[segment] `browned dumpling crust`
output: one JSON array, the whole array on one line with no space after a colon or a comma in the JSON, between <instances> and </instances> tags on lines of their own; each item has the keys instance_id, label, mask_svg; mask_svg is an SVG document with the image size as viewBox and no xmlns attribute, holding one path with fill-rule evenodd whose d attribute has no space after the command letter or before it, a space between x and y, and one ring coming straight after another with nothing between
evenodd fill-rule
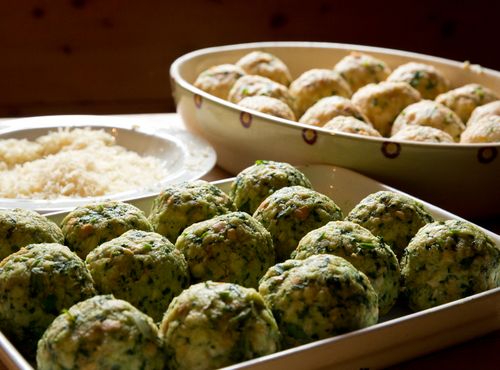
<instances>
[{"instance_id":1,"label":"browned dumpling crust","mask_svg":"<svg viewBox=\"0 0 500 370\"><path fill-rule=\"evenodd\" d=\"M349 84L353 93L357 91L360 88L370 83L378 83L385 80L391 72L391 70L384 61L381 60L370 55L358 52L350 52L352 53L343 58L335 65L334 70L338 72Z\"/></svg>"},{"instance_id":2,"label":"browned dumpling crust","mask_svg":"<svg viewBox=\"0 0 500 370\"><path fill-rule=\"evenodd\" d=\"M462 134L461 143L481 143L496 142L500 142L500 116L490 116L482 119L477 122L473 125L467 127L465 131Z\"/></svg>"},{"instance_id":3,"label":"browned dumpling crust","mask_svg":"<svg viewBox=\"0 0 500 370\"><path fill-rule=\"evenodd\" d=\"M280 118L287 119L292 121L296 121L296 118L291 108L281 100L272 97L264 96L250 96L252 97L247 97L241 100L238 105Z\"/></svg>"},{"instance_id":4,"label":"browned dumpling crust","mask_svg":"<svg viewBox=\"0 0 500 370\"><path fill-rule=\"evenodd\" d=\"M293 100L286 86L280 84L268 78L256 75L246 75L239 79L234 85L228 95L228 100L233 103L238 103L246 97L255 96L269 96L281 100L290 107L293 107Z\"/></svg>"},{"instance_id":5,"label":"browned dumpling crust","mask_svg":"<svg viewBox=\"0 0 500 370\"><path fill-rule=\"evenodd\" d=\"M352 102L368 117L374 128L378 130L383 136L389 136L391 132L391 128L394 121L401 111L409 105L418 102L421 98L419 92L406 83L402 82L389 82L385 81L378 84L370 84L363 87L356 92L352 98Z\"/></svg>"},{"instance_id":6,"label":"browned dumpling crust","mask_svg":"<svg viewBox=\"0 0 500 370\"><path fill-rule=\"evenodd\" d=\"M338 116L351 116L357 119L370 124L368 119L348 98L336 95L323 98L318 101L305 112L300 119L299 122L316 126L322 126L332 119Z\"/></svg>"},{"instance_id":7,"label":"browned dumpling crust","mask_svg":"<svg viewBox=\"0 0 500 370\"><path fill-rule=\"evenodd\" d=\"M409 125L413 125L433 127L446 132L453 138L453 140L459 142L461 134L465 128L465 126L457 115L451 110L442 104L429 100L422 100L422 101L409 105L399 114L394 123L391 131L392 135L396 134L403 128Z\"/></svg>"},{"instance_id":8,"label":"browned dumpling crust","mask_svg":"<svg viewBox=\"0 0 500 370\"><path fill-rule=\"evenodd\" d=\"M451 90L436 97L436 101L446 106L455 112L460 117L463 122L467 122L474 109L488 103L499 99L499 98L494 91L479 84L473 83L472 84L468 84L458 88Z\"/></svg>"},{"instance_id":9,"label":"browned dumpling crust","mask_svg":"<svg viewBox=\"0 0 500 370\"><path fill-rule=\"evenodd\" d=\"M452 137L447 133L439 129L430 126L409 125L405 126L394 135L390 138L397 140L413 141L433 143L453 143L454 141Z\"/></svg>"},{"instance_id":10,"label":"browned dumpling crust","mask_svg":"<svg viewBox=\"0 0 500 370\"><path fill-rule=\"evenodd\" d=\"M500 100L497 100L475 108L470 117L467 123L467 126L470 126L483 119L484 118L492 116L500 116Z\"/></svg>"},{"instance_id":11,"label":"browned dumpling crust","mask_svg":"<svg viewBox=\"0 0 500 370\"><path fill-rule=\"evenodd\" d=\"M194 86L208 93L223 99L227 99L230 90L236 81L246 73L238 66L230 64L223 64L221 65L214 66L204 71L199 75L194 83Z\"/></svg>"},{"instance_id":12,"label":"browned dumpling crust","mask_svg":"<svg viewBox=\"0 0 500 370\"><path fill-rule=\"evenodd\" d=\"M305 111L320 99L328 96L339 95L348 98L352 95L349 85L339 73L328 69L312 69L305 72L290 84L290 93L294 101L294 109L297 116L301 116Z\"/></svg>"},{"instance_id":13,"label":"browned dumpling crust","mask_svg":"<svg viewBox=\"0 0 500 370\"><path fill-rule=\"evenodd\" d=\"M274 55L266 52L258 51L254 51L239 59L236 65L240 67L249 75L258 75L266 77L283 85L288 86L292 80L290 72L288 68L283 61Z\"/></svg>"},{"instance_id":14,"label":"browned dumpling crust","mask_svg":"<svg viewBox=\"0 0 500 370\"><path fill-rule=\"evenodd\" d=\"M387 79L387 81L394 81L405 82L409 84L414 88L419 91L423 99L433 99L440 94L449 90L450 84L446 77L437 69L434 66L422 63L413 62L409 62L398 67L393 71Z\"/></svg>"},{"instance_id":15,"label":"browned dumpling crust","mask_svg":"<svg viewBox=\"0 0 500 370\"><path fill-rule=\"evenodd\" d=\"M339 116L334 118L325 124L324 128L329 129L333 131L338 131L342 132L362 135L366 136L381 137L380 133L376 130L369 124L365 122L359 120L353 117L345 116Z\"/></svg>"}]
</instances>

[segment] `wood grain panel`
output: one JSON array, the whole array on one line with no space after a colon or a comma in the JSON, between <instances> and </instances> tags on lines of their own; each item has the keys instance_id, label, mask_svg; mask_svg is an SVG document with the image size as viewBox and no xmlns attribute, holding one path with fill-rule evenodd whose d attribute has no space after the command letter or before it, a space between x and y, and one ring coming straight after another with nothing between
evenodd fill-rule
<instances>
[{"instance_id":1,"label":"wood grain panel","mask_svg":"<svg viewBox=\"0 0 500 370\"><path fill-rule=\"evenodd\" d=\"M500 70L500 54L492 44L499 36L497 21L498 3L484 0L468 1L356 1L264 1L194 0L190 1L46 0L29 0L11 1L3 0L0 6L0 116L66 113L102 113L161 112L174 110L168 83L168 67L175 58L187 52L203 47L244 42L278 40L298 40L344 42L396 48L426 53L461 60L467 60Z\"/></svg>"}]
</instances>

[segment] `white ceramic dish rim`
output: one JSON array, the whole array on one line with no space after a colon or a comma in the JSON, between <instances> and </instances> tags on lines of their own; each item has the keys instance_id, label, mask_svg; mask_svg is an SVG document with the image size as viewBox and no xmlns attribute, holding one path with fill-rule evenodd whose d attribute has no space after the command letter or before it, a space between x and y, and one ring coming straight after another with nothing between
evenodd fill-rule
<instances>
[{"instance_id":1,"label":"white ceramic dish rim","mask_svg":"<svg viewBox=\"0 0 500 370\"><path fill-rule=\"evenodd\" d=\"M470 302L474 302L493 297L500 297L500 287L493 289L435 307L418 312L406 314L395 318L385 320L369 327L333 337L321 340L272 354L233 365L227 368L241 369L254 367L272 367L274 362L292 355L299 355L305 351L313 349L319 350L323 347L327 347L337 342L359 338L367 334L379 331L405 323L434 315L441 314ZM464 219L429 203L351 170L331 165L306 165L301 167L307 176L310 172L332 171L360 186L369 186L375 189L392 191L406 195L418 201L437 219ZM32 370L32 368L0 331L0 358L9 364L11 369ZM157 195L149 195L136 198L132 198L123 200L142 208L154 199ZM230 178L211 182L226 192L234 178ZM66 215L68 211L60 211L45 215L57 223ZM496 244L500 244L500 236L476 225L492 238ZM343 211L347 212L344 206ZM500 323L496 326L500 327Z\"/></svg>"},{"instance_id":2,"label":"white ceramic dish rim","mask_svg":"<svg viewBox=\"0 0 500 370\"><path fill-rule=\"evenodd\" d=\"M479 300L490 297L498 296L500 299L500 287L493 289L435 307L427 309L423 311L407 314L400 317L378 323L372 326L337 336L316 341L301 346L288 349L270 355L257 358L230 366L223 369L240 369L251 368L256 365L265 365L272 366L274 361L278 361L283 358L300 351L306 351L313 348L325 347L339 341L356 338L374 332L399 325L400 323L418 319L422 317L426 317L438 313L444 312L452 308L467 304L469 302Z\"/></svg>"},{"instance_id":3,"label":"white ceramic dish rim","mask_svg":"<svg viewBox=\"0 0 500 370\"><path fill-rule=\"evenodd\" d=\"M122 200L156 193L164 185L174 182L194 180L201 177L207 173L216 165L216 153L212 146L205 140L185 130L173 129L164 126L156 128L149 126L141 125L139 120L133 123L129 120L118 117L91 115L59 115L55 116L45 116L22 118L5 121L0 127L0 140L11 134L17 134L26 131L40 130L53 131L60 128L81 128L102 129L110 131L114 129L137 133L143 137L150 137L161 140L175 146L181 154L185 164L181 169L167 175L167 177L159 182L143 188L107 195L92 197L44 199L0 198L0 208L29 208L41 213L55 212L88 203L103 200Z\"/></svg>"},{"instance_id":4,"label":"white ceramic dish rim","mask_svg":"<svg viewBox=\"0 0 500 370\"><path fill-rule=\"evenodd\" d=\"M258 365L272 367L274 362L286 357L297 353L328 346L334 343L348 339L355 339L364 335L396 326L402 323L417 320L422 317L427 317L431 315L445 312L450 309L475 301L497 296L500 298L500 287L499 287L448 303L422 311L409 314L383 322L378 323L372 326L330 338L320 340L292 348L280 351L273 354L253 359L226 367L223 369L240 369L251 368ZM0 357L9 370L34 370L31 366L5 336L0 331Z\"/></svg>"},{"instance_id":5,"label":"white ceramic dish rim","mask_svg":"<svg viewBox=\"0 0 500 370\"><path fill-rule=\"evenodd\" d=\"M313 126L273 116L254 110L247 108L212 95L196 87L182 77L180 70L182 65L189 60L206 55L228 51L243 50L250 50L262 48L291 48L289 47L336 49L357 51L369 53L371 52L391 54L409 58L416 58L448 64L458 68L462 68L463 63L449 59L395 49L353 44L332 43L320 42L298 42L290 41L288 42L260 42L228 45L211 47L193 51L183 55L175 60L170 67L170 75L180 86L193 93L199 95L220 105L225 106L236 112L247 112L266 120L271 124L288 125L301 130L305 129L319 132L330 135L336 135L348 137L361 140L381 143L386 142L392 142L403 143L408 146L442 148L456 150L463 148L500 147L500 143L466 143L462 144L454 143L428 143L404 140L395 140L390 138L365 136L341 132L333 132L322 127ZM481 67L481 71L495 76L500 80L500 72L485 67Z\"/></svg>"}]
</instances>

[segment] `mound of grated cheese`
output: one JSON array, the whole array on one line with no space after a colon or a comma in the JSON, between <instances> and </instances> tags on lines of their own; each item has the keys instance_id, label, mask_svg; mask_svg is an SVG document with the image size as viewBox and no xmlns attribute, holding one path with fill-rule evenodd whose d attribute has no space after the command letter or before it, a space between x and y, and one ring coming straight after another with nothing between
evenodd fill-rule
<instances>
[{"instance_id":1,"label":"mound of grated cheese","mask_svg":"<svg viewBox=\"0 0 500 370\"><path fill-rule=\"evenodd\" d=\"M167 171L158 158L147 156L142 157L136 153L115 144L115 138L103 130L85 129L61 129L40 137L33 141L22 139L12 139L0 140L0 197L12 198L53 199L59 198L100 196L138 189L146 188L165 178Z\"/></svg>"}]
</instances>

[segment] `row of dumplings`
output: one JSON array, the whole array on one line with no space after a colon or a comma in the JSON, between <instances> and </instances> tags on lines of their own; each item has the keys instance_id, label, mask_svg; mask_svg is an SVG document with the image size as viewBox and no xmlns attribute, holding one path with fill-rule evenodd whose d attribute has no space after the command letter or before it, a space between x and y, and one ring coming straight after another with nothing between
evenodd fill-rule
<instances>
[{"instance_id":1,"label":"row of dumplings","mask_svg":"<svg viewBox=\"0 0 500 370\"><path fill-rule=\"evenodd\" d=\"M500 285L500 249L481 230L462 220L436 221L421 204L401 194L384 190L367 196L344 217L343 212L331 198L312 189L311 182L301 171L286 163L258 160L254 165L239 173L227 194L211 183L199 181L168 186L154 201L149 216L128 203L106 202L79 207L68 213L59 226L28 210L7 210L0 212L0 225L5 231L0 246L5 257L0 264L0 329L21 348L33 351L37 348L38 369L73 368L112 368L124 363L133 368L161 369L216 368L375 324L394 306L401 295L412 310L425 309Z\"/></svg>"},{"instance_id":2,"label":"row of dumplings","mask_svg":"<svg viewBox=\"0 0 500 370\"><path fill-rule=\"evenodd\" d=\"M240 58L235 64L223 64L214 66L202 72L194 82L195 86L213 95L244 107L289 120L320 127L330 130L377 137L389 137L399 140L456 143L500 142L500 101L496 92L479 84L469 84L450 90L450 83L443 73L433 66L424 63L410 62L399 66L392 71L385 62L368 54L353 52L343 58L331 69L309 69L294 80L285 63L274 55L261 51L254 51Z\"/></svg>"}]
</instances>

